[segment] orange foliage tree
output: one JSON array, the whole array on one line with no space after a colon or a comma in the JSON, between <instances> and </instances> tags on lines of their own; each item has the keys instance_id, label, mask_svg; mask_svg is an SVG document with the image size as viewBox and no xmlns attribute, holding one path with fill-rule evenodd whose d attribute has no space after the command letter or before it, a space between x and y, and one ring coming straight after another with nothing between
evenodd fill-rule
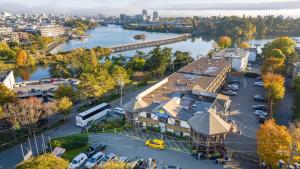
<instances>
[{"instance_id":1,"label":"orange foliage tree","mask_svg":"<svg viewBox=\"0 0 300 169\"><path fill-rule=\"evenodd\" d=\"M285 93L285 89L284 85L285 81L283 76L282 76L278 74L268 73L262 76L262 78L264 83L264 87L267 91L268 101L268 107L269 115L271 116L273 113L273 106L274 102L279 100L283 98Z\"/></svg>"},{"instance_id":2,"label":"orange foliage tree","mask_svg":"<svg viewBox=\"0 0 300 169\"><path fill-rule=\"evenodd\" d=\"M232 43L232 41L230 37L226 36L221 36L218 41L218 46L221 48L227 48L231 47Z\"/></svg>"},{"instance_id":3,"label":"orange foliage tree","mask_svg":"<svg viewBox=\"0 0 300 169\"><path fill-rule=\"evenodd\" d=\"M16 64L19 66L26 66L28 58L28 56L25 50L21 49L17 52L16 60Z\"/></svg>"},{"instance_id":4,"label":"orange foliage tree","mask_svg":"<svg viewBox=\"0 0 300 169\"><path fill-rule=\"evenodd\" d=\"M239 46L239 47L244 49L249 48L250 48L250 46L248 42L244 41L240 43Z\"/></svg>"},{"instance_id":5,"label":"orange foliage tree","mask_svg":"<svg viewBox=\"0 0 300 169\"><path fill-rule=\"evenodd\" d=\"M283 73L283 72L285 65L285 59L283 58L269 57L271 58L266 58L264 61L263 66L262 64L261 70L262 74L271 73L281 73L279 74Z\"/></svg>"},{"instance_id":6,"label":"orange foliage tree","mask_svg":"<svg viewBox=\"0 0 300 169\"><path fill-rule=\"evenodd\" d=\"M292 152L292 138L288 131L286 127L284 126L277 125L273 119L270 119L260 126L259 130L257 132L257 152L261 159L271 166L273 168L277 168L278 162L281 159L287 162L289 161L291 152Z\"/></svg>"}]
</instances>

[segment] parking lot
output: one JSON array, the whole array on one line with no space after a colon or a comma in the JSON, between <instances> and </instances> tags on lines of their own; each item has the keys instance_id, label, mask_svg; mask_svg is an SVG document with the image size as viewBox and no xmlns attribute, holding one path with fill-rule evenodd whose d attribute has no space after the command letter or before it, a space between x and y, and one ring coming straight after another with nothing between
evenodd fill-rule
<instances>
[{"instance_id":1,"label":"parking lot","mask_svg":"<svg viewBox=\"0 0 300 169\"><path fill-rule=\"evenodd\" d=\"M90 140L91 144L96 143L102 142L107 144L107 148L104 153L113 153L119 156L126 156L132 159L136 157L141 157L145 159L152 158L156 159L159 166L167 165L171 164L180 166L183 169L197 169L201 168L206 169L213 169L234 168L246 168L242 167L235 163L230 163L224 166L220 164L215 164L214 161L208 160L197 160L191 156L191 154L180 151L176 151L171 149L161 150L153 149L145 146L143 140L139 139L139 137L131 136L127 136L123 134L94 134L90 136ZM231 166L235 164L235 167Z\"/></svg>"},{"instance_id":2,"label":"parking lot","mask_svg":"<svg viewBox=\"0 0 300 169\"><path fill-rule=\"evenodd\" d=\"M237 93L237 96L231 96L231 100L232 100L230 107L230 111L231 119L235 121L238 127L238 128L243 136L254 138L256 136L256 132L259 126L258 119L254 114L253 115L254 111L252 108L253 105L260 104L264 104L266 103L261 103L254 101L254 95L258 95L265 96L265 92L263 87L259 87L254 85L254 81L255 82L259 81L255 78L241 77L236 77L232 78L235 79L240 80L241 84Z\"/></svg>"}]
</instances>

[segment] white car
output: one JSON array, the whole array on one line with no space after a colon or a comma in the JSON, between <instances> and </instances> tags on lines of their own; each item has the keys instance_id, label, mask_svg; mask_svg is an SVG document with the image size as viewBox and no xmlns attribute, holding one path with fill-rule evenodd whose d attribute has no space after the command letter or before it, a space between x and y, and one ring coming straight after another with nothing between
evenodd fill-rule
<instances>
[{"instance_id":1,"label":"white car","mask_svg":"<svg viewBox=\"0 0 300 169\"><path fill-rule=\"evenodd\" d=\"M239 89L239 86L238 85L230 84L231 85L227 85L227 87L232 89L237 90Z\"/></svg>"},{"instance_id":2,"label":"white car","mask_svg":"<svg viewBox=\"0 0 300 169\"><path fill-rule=\"evenodd\" d=\"M105 156L105 154L101 152L98 152L95 154L89 159L88 160L85 164L85 168L86 168L90 169L97 165Z\"/></svg>"},{"instance_id":3,"label":"white car","mask_svg":"<svg viewBox=\"0 0 300 169\"><path fill-rule=\"evenodd\" d=\"M116 113L120 114L125 115L125 110L123 108L117 107L115 108L114 109L114 113Z\"/></svg>"},{"instance_id":4,"label":"white car","mask_svg":"<svg viewBox=\"0 0 300 169\"><path fill-rule=\"evenodd\" d=\"M129 162L129 158L125 156L121 156L119 159L120 162L128 163Z\"/></svg>"},{"instance_id":5,"label":"white car","mask_svg":"<svg viewBox=\"0 0 300 169\"><path fill-rule=\"evenodd\" d=\"M260 110L256 110L254 113L254 115L261 116L261 115L266 117L268 114L265 112Z\"/></svg>"},{"instance_id":6,"label":"white car","mask_svg":"<svg viewBox=\"0 0 300 169\"><path fill-rule=\"evenodd\" d=\"M103 159L104 162L107 162L114 159L116 156L115 154L111 153L110 153L106 155L105 156Z\"/></svg>"},{"instance_id":7,"label":"white car","mask_svg":"<svg viewBox=\"0 0 300 169\"><path fill-rule=\"evenodd\" d=\"M261 81L257 82L255 82L254 85L257 86L263 87L264 85L265 84Z\"/></svg>"},{"instance_id":8,"label":"white car","mask_svg":"<svg viewBox=\"0 0 300 169\"><path fill-rule=\"evenodd\" d=\"M77 169L86 162L88 158L86 154L85 153L81 153L75 157L69 165L69 169Z\"/></svg>"}]
</instances>

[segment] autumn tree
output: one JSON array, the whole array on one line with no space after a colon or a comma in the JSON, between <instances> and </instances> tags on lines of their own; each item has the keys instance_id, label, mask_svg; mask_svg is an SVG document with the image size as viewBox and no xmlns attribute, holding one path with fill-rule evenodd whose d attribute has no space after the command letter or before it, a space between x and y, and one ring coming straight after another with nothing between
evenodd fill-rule
<instances>
[{"instance_id":1,"label":"autumn tree","mask_svg":"<svg viewBox=\"0 0 300 169\"><path fill-rule=\"evenodd\" d=\"M21 49L19 49L18 53L17 51L16 60L16 64L19 66L26 66L27 64L28 56L25 50Z\"/></svg>"},{"instance_id":2,"label":"autumn tree","mask_svg":"<svg viewBox=\"0 0 300 169\"><path fill-rule=\"evenodd\" d=\"M283 98L285 93L285 81L283 76L276 74L268 73L262 76L262 77L264 84L264 88L266 89L268 98L268 110L270 117L272 117L273 111L273 107L275 103L276 102Z\"/></svg>"},{"instance_id":3,"label":"autumn tree","mask_svg":"<svg viewBox=\"0 0 300 169\"><path fill-rule=\"evenodd\" d=\"M12 90L6 87L5 85L1 84L0 85L0 105L2 105L6 103L12 102L16 100L16 93Z\"/></svg>"},{"instance_id":4,"label":"autumn tree","mask_svg":"<svg viewBox=\"0 0 300 169\"><path fill-rule=\"evenodd\" d=\"M230 37L226 36L221 36L218 41L218 44L219 48L223 48L221 49L226 48L227 48L231 47L232 43L232 41Z\"/></svg>"},{"instance_id":5,"label":"autumn tree","mask_svg":"<svg viewBox=\"0 0 300 169\"><path fill-rule=\"evenodd\" d=\"M277 125L273 119L271 119L266 121L263 125L261 125L257 132L256 137L257 135L257 152L261 159L271 166L272 168L276 168L278 164L278 161L282 159L283 160L287 162L289 160L290 154L292 150L291 146L292 142L292 138L288 131L286 127L284 126Z\"/></svg>"},{"instance_id":6,"label":"autumn tree","mask_svg":"<svg viewBox=\"0 0 300 169\"><path fill-rule=\"evenodd\" d=\"M271 58L267 58L263 61L263 65L261 66L261 70L262 74L271 73L275 73L282 74L284 72L285 62L284 58L270 57Z\"/></svg>"},{"instance_id":7,"label":"autumn tree","mask_svg":"<svg viewBox=\"0 0 300 169\"><path fill-rule=\"evenodd\" d=\"M239 46L241 48L245 49L250 48L250 46L248 42L244 41L240 43Z\"/></svg>"},{"instance_id":8,"label":"autumn tree","mask_svg":"<svg viewBox=\"0 0 300 169\"><path fill-rule=\"evenodd\" d=\"M65 160L52 154L46 154L31 158L28 160L23 162L15 168L20 169L67 169L68 167L68 162Z\"/></svg>"},{"instance_id":9,"label":"autumn tree","mask_svg":"<svg viewBox=\"0 0 300 169\"><path fill-rule=\"evenodd\" d=\"M112 160L108 162L107 162L103 165L96 169L127 169L128 167L126 163Z\"/></svg>"},{"instance_id":10,"label":"autumn tree","mask_svg":"<svg viewBox=\"0 0 300 169\"><path fill-rule=\"evenodd\" d=\"M72 101L67 97L64 97L60 99L57 103L57 107L59 111L63 114L64 120L65 121L66 116L69 114L71 109L73 105Z\"/></svg>"},{"instance_id":11,"label":"autumn tree","mask_svg":"<svg viewBox=\"0 0 300 169\"><path fill-rule=\"evenodd\" d=\"M60 99L64 97L72 98L74 95L74 91L72 86L70 85L59 85L59 86L55 92L54 97L56 99Z\"/></svg>"}]
</instances>

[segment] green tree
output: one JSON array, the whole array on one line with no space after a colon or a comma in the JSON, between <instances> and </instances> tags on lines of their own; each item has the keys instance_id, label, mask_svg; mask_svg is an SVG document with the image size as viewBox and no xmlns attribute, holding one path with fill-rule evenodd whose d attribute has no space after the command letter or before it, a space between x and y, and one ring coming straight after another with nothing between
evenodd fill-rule
<instances>
[{"instance_id":1,"label":"green tree","mask_svg":"<svg viewBox=\"0 0 300 169\"><path fill-rule=\"evenodd\" d=\"M74 94L74 91L72 86L70 85L59 85L59 86L55 92L54 97L56 99L60 99L64 97L72 98Z\"/></svg>"},{"instance_id":2,"label":"green tree","mask_svg":"<svg viewBox=\"0 0 300 169\"><path fill-rule=\"evenodd\" d=\"M171 50L172 49L168 48L161 49L160 46L157 46L149 53L150 57L146 62L147 69L151 71L153 75L160 77L161 77L165 74L167 69L169 66L171 62L171 54L172 56Z\"/></svg>"},{"instance_id":3,"label":"green tree","mask_svg":"<svg viewBox=\"0 0 300 169\"><path fill-rule=\"evenodd\" d=\"M4 105L3 104L12 102L16 101L16 93L12 90L6 87L5 85L1 84L0 85L0 105Z\"/></svg>"},{"instance_id":4,"label":"green tree","mask_svg":"<svg viewBox=\"0 0 300 169\"><path fill-rule=\"evenodd\" d=\"M67 161L52 154L46 154L31 158L28 160L23 162L15 168L20 169L67 169L68 167L68 163Z\"/></svg>"},{"instance_id":5,"label":"green tree","mask_svg":"<svg viewBox=\"0 0 300 169\"><path fill-rule=\"evenodd\" d=\"M16 56L15 50L14 52L6 43L0 43L0 59L3 60L14 60Z\"/></svg>"},{"instance_id":6,"label":"green tree","mask_svg":"<svg viewBox=\"0 0 300 169\"><path fill-rule=\"evenodd\" d=\"M58 101L57 106L58 110L62 113L64 117L64 121L65 121L65 117L69 114L71 109L73 105L72 101L67 97L64 97L62 98Z\"/></svg>"},{"instance_id":7,"label":"green tree","mask_svg":"<svg viewBox=\"0 0 300 169\"><path fill-rule=\"evenodd\" d=\"M227 48L231 47L232 43L232 41L230 37L226 36L221 36L218 41L218 46L221 48Z\"/></svg>"},{"instance_id":8,"label":"green tree","mask_svg":"<svg viewBox=\"0 0 300 169\"><path fill-rule=\"evenodd\" d=\"M176 71L188 64L194 61L194 60L191 56L189 52L186 52L176 51L174 55L175 58L173 62L173 71Z\"/></svg>"},{"instance_id":9,"label":"green tree","mask_svg":"<svg viewBox=\"0 0 300 169\"><path fill-rule=\"evenodd\" d=\"M144 68L146 61L144 58L138 56L135 56L131 57L129 61L127 63L127 68L129 68L135 71L142 71Z\"/></svg>"}]
</instances>

